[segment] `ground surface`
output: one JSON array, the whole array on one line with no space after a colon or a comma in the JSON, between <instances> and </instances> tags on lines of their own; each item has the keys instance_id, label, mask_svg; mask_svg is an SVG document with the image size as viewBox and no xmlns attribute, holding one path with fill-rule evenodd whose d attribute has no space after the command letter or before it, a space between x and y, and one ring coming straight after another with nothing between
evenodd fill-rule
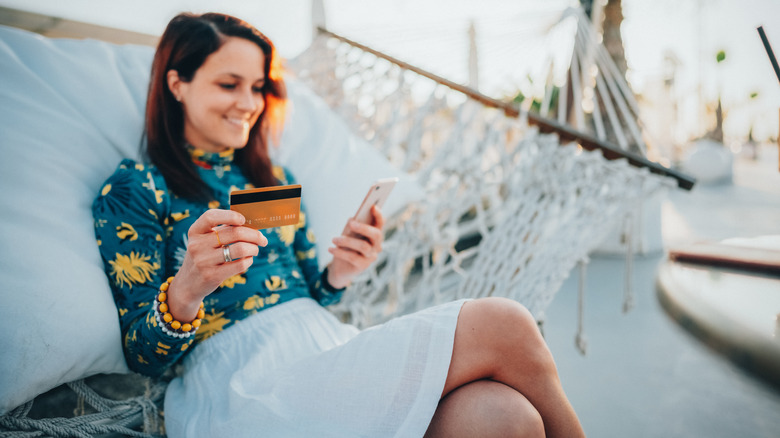
<instances>
[{"instance_id":1,"label":"ground surface","mask_svg":"<svg viewBox=\"0 0 780 438\"><path fill-rule=\"evenodd\" d=\"M589 437L713 437L780 438L780 394L749 377L701 345L669 319L658 303L654 284L656 267L665 258L663 253L635 258L633 286L636 296L635 307L628 313L622 313L625 265L624 257L597 256L592 258L586 274L585 331L588 341L588 353L583 357L573 345L576 329L578 274L573 272L548 310L545 335L556 358L563 383ZM733 184L697 187L691 192L672 191L662 205L663 236L665 246L703 239L719 240L731 237L749 237L780 233L780 173L777 169L777 149L766 148L761 161L736 160Z\"/></svg>"}]
</instances>

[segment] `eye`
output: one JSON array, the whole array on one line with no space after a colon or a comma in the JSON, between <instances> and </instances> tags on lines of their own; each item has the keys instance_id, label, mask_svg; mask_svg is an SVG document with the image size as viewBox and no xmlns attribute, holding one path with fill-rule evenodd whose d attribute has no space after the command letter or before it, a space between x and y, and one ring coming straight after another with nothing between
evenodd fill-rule
<instances>
[{"instance_id":1,"label":"eye","mask_svg":"<svg viewBox=\"0 0 780 438\"><path fill-rule=\"evenodd\" d=\"M220 87L226 90L231 90L235 89L236 85L231 83L223 83L219 84Z\"/></svg>"},{"instance_id":2,"label":"eye","mask_svg":"<svg viewBox=\"0 0 780 438\"><path fill-rule=\"evenodd\" d=\"M254 86L252 89L254 93L263 93L264 87L262 86Z\"/></svg>"}]
</instances>

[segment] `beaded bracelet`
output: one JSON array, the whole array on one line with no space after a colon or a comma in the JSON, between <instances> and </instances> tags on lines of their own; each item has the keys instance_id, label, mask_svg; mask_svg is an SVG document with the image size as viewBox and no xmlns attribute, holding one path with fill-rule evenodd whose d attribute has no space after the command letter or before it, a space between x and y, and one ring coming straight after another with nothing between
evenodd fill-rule
<instances>
[{"instance_id":1,"label":"beaded bracelet","mask_svg":"<svg viewBox=\"0 0 780 438\"><path fill-rule=\"evenodd\" d=\"M160 285L160 292L156 298L155 303L155 318L160 325L163 332L171 336L179 338L188 338L194 334L201 325L201 319L205 317L204 305L202 301L196 317L192 322L183 324L175 319L168 311L167 296L167 292L174 277L170 277Z\"/></svg>"}]
</instances>

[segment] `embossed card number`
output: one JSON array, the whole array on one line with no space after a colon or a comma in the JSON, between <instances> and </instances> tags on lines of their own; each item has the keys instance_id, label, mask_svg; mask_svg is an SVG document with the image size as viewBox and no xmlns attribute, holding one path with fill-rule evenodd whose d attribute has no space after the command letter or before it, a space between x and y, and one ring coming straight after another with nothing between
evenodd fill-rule
<instances>
[{"instance_id":1,"label":"embossed card number","mask_svg":"<svg viewBox=\"0 0 780 438\"><path fill-rule=\"evenodd\" d=\"M288 225L296 225L299 221L301 193L301 184L269 187L232 191L230 195L230 209L244 215L247 221L244 225L257 230Z\"/></svg>"}]
</instances>

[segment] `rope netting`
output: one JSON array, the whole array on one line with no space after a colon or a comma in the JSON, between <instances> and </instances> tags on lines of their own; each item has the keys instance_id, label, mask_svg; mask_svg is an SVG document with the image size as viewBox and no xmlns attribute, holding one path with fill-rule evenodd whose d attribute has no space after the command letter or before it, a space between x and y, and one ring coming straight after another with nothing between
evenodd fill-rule
<instances>
[{"instance_id":1,"label":"rope netting","mask_svg":"<svg viewBox=\"0 0 780 438\"><path fill-rule=\"evenodd\" d=\"M379 262L353 286L335 311L359 326L368 326L431 305L463 297L504 296L520 301L541 321L546 307L578 261L586 259L615 225L640 201L673 183L622 160L607 161L600 152L589 152L572 143L562 147L557 135L540 133L525 117L508 117L503 111L485 106L456 90L341 39L323 34L289 66L302 82L309 86L358 133L382 152L396 166L414 176L425 192L427 197L389 220L385 248Z\"/></svg>"}]
</instances>

